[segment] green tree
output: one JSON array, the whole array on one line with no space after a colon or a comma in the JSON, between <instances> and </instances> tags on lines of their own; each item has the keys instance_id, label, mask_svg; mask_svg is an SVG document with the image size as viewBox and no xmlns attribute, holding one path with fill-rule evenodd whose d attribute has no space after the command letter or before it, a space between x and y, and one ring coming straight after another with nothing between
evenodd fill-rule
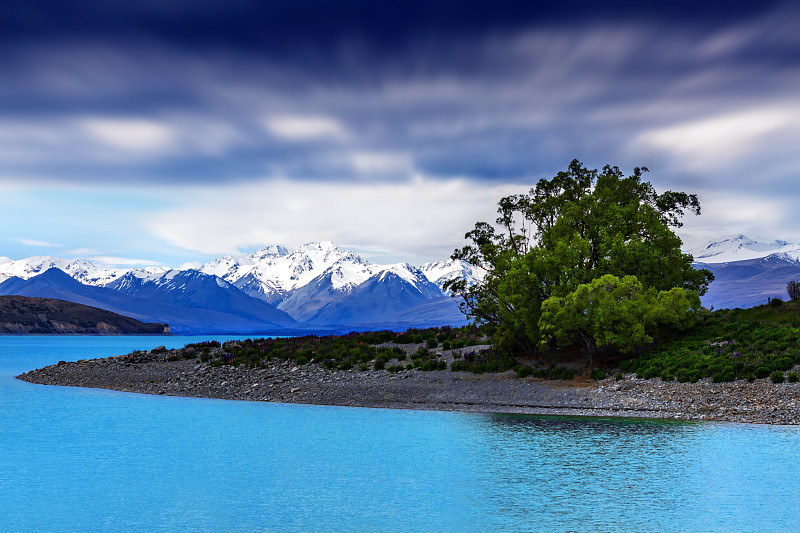
<instances>
[{"instance_id":1,"label":"green tree","mask_svg":"<svg viewBox=\"0 0 800 533\"><path fill-rule=\"evenodd\" d=\"M562 346L571 345L579 342L589 348L608 346L627 352L635 347L652 342L659 327L666 326L681 329L691 324L692 317L701 305L696 292L674 287L668 291L657 291L653 288L645 289L635 276L626 276L621 279L609 273L586 284L580 285L565 297L550 297L542 303L542 313L539 323L542 336L540 343L543 347L553 343Z\"/></svg>"},{"instance_id":2,"label":"green tree","mask_svg":"<svg viewBox=\"0 0 800 533\"><path fill-rule=\"evenodd\" d=\"M671 229L682 226L681 219L687 210L699 215L700 207L697 195L670 191L658 194L650 183L641 179L647 168L635 168L631 176L625 177L618 167L606 166L600 171L586 169L577 159L550 180L542 179L526 194L508 196L499 201L496 225L480 222L465 236L472 243L454 252L452 259L460 259L486 270L485 281L470 287L464 280L453 280L445 286L462 299L461 308L469 317L486 326L496 343L513 352L535 352L542 339L540 324L543 302L552 297L565 298L579 287L607 274L623 277L635 276L645 289L665 292L677 287L702 296L713 279L711 271L692 269L693 257L680 251L681 240Z\"/></svg>"}]
</instances>

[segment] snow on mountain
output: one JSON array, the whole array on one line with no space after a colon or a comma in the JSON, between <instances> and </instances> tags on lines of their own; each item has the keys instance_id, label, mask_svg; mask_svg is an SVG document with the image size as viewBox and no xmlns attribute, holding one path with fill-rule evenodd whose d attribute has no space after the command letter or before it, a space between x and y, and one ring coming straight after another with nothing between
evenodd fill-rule
<instances>
[{"instance_id":1,"label":"snow on mountain","mask_svg":"<svg viewBox=\"0 0 800 533\"><path fill-rule=\"evenodd\" d=\"M97 286L102 286L114 281L125 274L130 269L111 267L98 267L88 260L84 259L78 259L70 260L47 256L37 256L14 261L0 262L0 279L6 279L14 276L24 279L28 279L52 268L58 268L83 284Z\"/></svg>"},{"instance_id":2,"label":"snow on mountain","mask_svg":"<svg viewBox=\"0 0 800 533\"><path fill-rule=\"evenodd\" d=\"M248 294L271 303L277 303L285 299L290 292L304 286L321 275L331 270L330 282L335 290L347 291L368 279L380 269L376 265L363 259L355 253L341 249L329 241L306 243L296 250L290 252L285 248L278 246L269 246L244 257L225 257L207 264L200 268L202 272L216 275L233 284Z\"/></svg>"},{"instance_id":3,"label":"snow on mountain","mask_svg":"<svg viewBox=\"0 0 800 533\"><path fill-rule=\"evenodd\" d=\"M485 278L485 271L478 268L461 260L446 259L446 260L424 264L419 268L429 280L441 288L446 281L456 278L465 278L470 286L480 282Z\"/></svg>"},{"instance_id":4,"label":"snow on mountain","mask_svg":"<svg viewBox=\"0 0 800 533\"><path fill-rule=\"evenodd\" d=\"M309 283L293 291L278 307L300 322L321 325L347 325L380 324L384 326L397 322L397 317L404 314L413 316L412 309L439 300L452 301L417 268L404 263L382 267L371 277L346 291L332 289L331 277L333 269L329 269ZM427 316L416 324L436 322L435 317ZM442 311L457 309L457 304L453 303L450 307L440 306L436 308ZM449 314L439 323L443 324L452 322ZM428 310L428 315L435 311Z\"/></svg>"},{"instance_id":5,"label":"snow on mountain","mask_svg":"<svg viewBox=\"0 0 800 533\"><path fill-rule=\"evenodd\" d=\"M785 260L800 261L800 245L780 240L769 241L749 238L743 235L737 235L718 241L710 242L704 246L689 250L696 262L710 264L726 263L738 261L745 261L764 258L774 255Z\"/></svg>"}]
</instances>

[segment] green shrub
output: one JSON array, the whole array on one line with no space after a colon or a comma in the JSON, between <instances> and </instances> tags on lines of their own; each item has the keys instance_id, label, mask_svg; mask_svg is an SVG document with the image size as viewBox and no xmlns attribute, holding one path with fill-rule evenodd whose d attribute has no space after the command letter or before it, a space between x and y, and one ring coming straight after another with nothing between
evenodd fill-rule
<instances>
[{"instance_id":1,"label":"green shrub","mask_svg":"<svg viewBox=\"0 0 800 533\"><path fill-rule=\"evenodd\" d=\"M770 376L771 381L776 384L785 382L784 381L784 377L783 372L776 370Z\"/></svg>"},{"instance_id":2,"label":"green shrub","mask_svg":"<svg viewBox=\"0 0 800 533\"><path fill-rule=\"evenodd\" d=\"M451 344L449 340L444 340L442 343L442 349L446 351L451 349Z\"/></svg>"},{"instance_id":3,"label":"green shrub","mask_svg":"<svg viewBox=\"0 0 800 533\"><path fill-rule=\"evenodd\" d=\"M615 376L615 380L618 381L620 381L624 379L624 375L622 372L618 372Z\"/></svg>"},{"instance_id":4,"label":"green shrub","mask_svg":"<svg viewBox=\"0 0 800 533\"><path fill-rule=\"evenodd\" d=\"M359 366L359 370L362 371L366 371L370 368L369 367L366 363L361 363Z\"/></svg>"},{"instance_id":5,"label":"green shrub","mask_svg":"<svg viewBox=\"0 0 800 533\"><path fill-rule=\"evenodd\" d=\"M522 378L534 375L534 369L529 366L520 364L514 367L516 373L518 378Z\"/></svg>"},{"instance_id":6,"label":"green shrub","mask_svg":"<svg viewBox=\"0 0 800 533\"><path fill-rule=\"evenodd\" d=\"M426 340L426 345L428 349L436 349L439 343L435 338L430 338Z\"/></svg>"},{"instance_id":7,"label":"green shrub","mask_svg":"<svg viewBox=\"0 0 800 533\"><path fill-rule=\"evenodd\" d=\"M569 369L565 367L555 367L551 366L547 371L549 379L557 379L568 380L573 378L577 372L576 370Z\"/></svg>"},{"instance_id":8,"label":"green shrub","mask_svg":"<svg viewBox=\"0 0 800 533\"><path fill-rule=\"evenodd\" d=\"M392 365L387 368L388 372L392 373L396 373L401 371L405 368L401 365Z\"/></svg>"},{"instance_id":9,"label":"green shrub","mask_svg":"<svg viewBox=\"0 0 800 533\"><path fill-rule=\"evenodd\" d=\"M594 380L602 380L606 378L606 373L599 369L595 368L591 370L590 374L590 378Z\"/></svg>"},{"instance_id":10,"label":"green shrub","mask_svg":"<svg viewBox=\"0 0 800 533\"><path fill-rule=\"evenodd\" d=\"M660 369L656 366L650 366L644 370L641 374L637 372L637 375L643 379L649 380L656 377L660 375Z\"/></svg>"},{"instance_id":11,"label":"green shrub","mask_svg":"<svg viewBox=\"0 0 800 533\"><path fill-rule=\"evenodd\" d=\"M736 375L733 369L728 369L718 373L714 374L712 377L712 382L716 383L727 382L731 382L736 379Z\"/></svg>"},{"instance_id":12,"label":"green shrub","mask_svg":"<svg viewBox=\"0 0 800 533\"><path fill-rule=\"evenodd\" d=\"M761 379L765 378L770 375L770 369L764 366L759 366L754 369L754 374L757 379Z\"/></svg>"},{"instance_id":13,"label":"green shrub","mask_svg":"<svg viewBox=\"0 0 800 533\"><path fill-rule=\"evenodd\" d=\"M777 307L782 306L784 302L780 299L778 298L774 298L770 300L770 306L774 308Z\"/></svg>"},{"instance_id":14,"label":"green shrub","mask_svg":"<svg viewBox=\"0 0 800 533\"><path fill-rule=\"evenodd\" d=\"M385 368L385 361L382 359L376 359L374 363L374 369L377 370L384 370Z\"/></svg>"},{"instance_id":15,"label":"green shrub","mask_svg":"<svg viewBox=\"0 0 800 533\"><path fill-rule=\"evenodd\" d=\"M800 378L796 372L790 372L788 375L788 381L791 383L797 383L800 379Z\"/></svg>"}]
</instances>

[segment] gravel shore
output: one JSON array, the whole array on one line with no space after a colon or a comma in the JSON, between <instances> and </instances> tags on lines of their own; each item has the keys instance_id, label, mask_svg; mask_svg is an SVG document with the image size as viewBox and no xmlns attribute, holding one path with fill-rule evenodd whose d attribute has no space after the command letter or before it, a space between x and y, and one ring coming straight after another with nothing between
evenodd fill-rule
<instances>
[{"instance_id":1,"label":"gravel shore","mask_svg":"<svg viewBox=\"0 0 800 533\"><path fill-rule=\"evenodd\" d=\"M800 424L800 383L773 384L768 378L752 382L713 383L708 379L693 383L664 382L659 379L643 380L627 374L621 381L611 377L601 381L551 381L516 378L515 372L475 375L469 373L444 371L424 372L415 370L392 373L385 371L329 370L314 364L297 366L290 361L273 361L266 368L250 369L240 366L213 367L195 360L167 361L172 352L159 353L145 352L105 358L57 364L21 374L18 379L37 384L100 388L148 394L240 400L366 407L533 414L727 421L745 423Z\"/></svg>"}]
</instances>

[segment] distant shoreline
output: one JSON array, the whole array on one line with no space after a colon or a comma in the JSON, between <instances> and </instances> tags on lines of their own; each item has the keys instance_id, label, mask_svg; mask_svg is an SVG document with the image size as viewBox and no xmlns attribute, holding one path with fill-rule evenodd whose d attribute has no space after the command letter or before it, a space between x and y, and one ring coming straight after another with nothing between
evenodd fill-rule
<instances>
[{"instance_id":1,"label":"distant shoreline","mask_svg":"<svg viewBox=\"0 0 800 533\"><path fill-rule=\"evenodd\" d=\"M645 380L628 375L618 381L611 377L601 381L551 381L516 378L513 372L477 375L461 372L441 371L426 372L415 370L392 373L382 370L328 370L317 364L296 365L290 361L271 361L266 368L253 369L231 366L213 367L195 360L167 360L175 351L156 351L161 353L141 352L107 358L65 362L24 373L16 378L27 382L48 385L90 387L145 394L253 401L380 408L580 416L719 421L765 424L800 424L800 384L773 384L767 379L714 384L708 379L692 383L664 382L659 379Z\"/></svg>"}]
</instances>

